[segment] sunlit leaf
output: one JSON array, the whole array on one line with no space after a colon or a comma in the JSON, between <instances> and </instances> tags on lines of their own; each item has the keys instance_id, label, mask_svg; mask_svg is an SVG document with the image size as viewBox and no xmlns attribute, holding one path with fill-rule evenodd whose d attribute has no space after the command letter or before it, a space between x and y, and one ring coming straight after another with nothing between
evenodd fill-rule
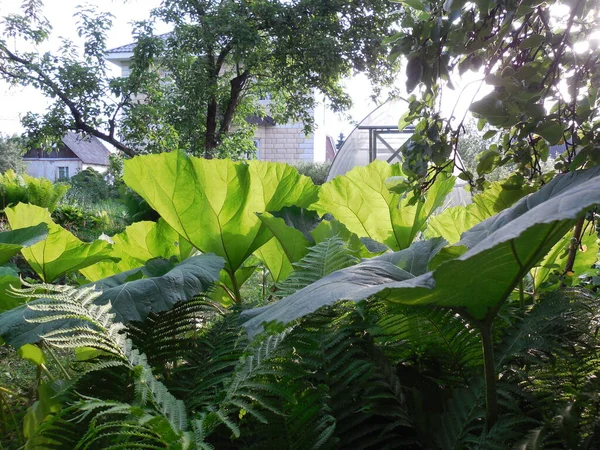
<instances>
[{"instance_id":1,"label":"sunlit leaf","mask_svg":"<svg viewBox=\"0 0 600 450\"><path fill-rule=\"evenodd\" d=\"M68 231L53 222L47 209L32 205L21 203L5 211L12 230L24 228L43 223L47 224L49 231L48 236L42 241L20 251L35 272L46 282L51 282L63 275L107 259L119 260L111 255L110 244L102 240L97 240L91 243L84 243Z\"/></svg>"},{"instance_id":2,"label":"sunlit leaf","mask_svg":"<svg viewBox=\"0 0 600 450\"><path fill-rule=\"evenodd\" d=\"M322 215L329 213L342 223L352 232L362 238L367 237L384 244L394 250L406 249L425 227L427 220L436 209L443 204L445 198L454 186L454 178L441 174L425 195L424 199L420 199L411 204L412 198L390 192L386 185L386 180L391 177L403 175L398 163L391 165L381 161L375 161L364 167L356 167L346 174L338 177L323 185L319 194L319 200L310 208Z\"/></svg>"}]
</instances>

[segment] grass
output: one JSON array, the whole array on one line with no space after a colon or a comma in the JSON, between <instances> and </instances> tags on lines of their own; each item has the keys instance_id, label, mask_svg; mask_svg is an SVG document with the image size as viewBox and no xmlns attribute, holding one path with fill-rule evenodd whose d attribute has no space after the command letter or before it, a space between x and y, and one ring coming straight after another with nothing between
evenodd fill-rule
<instances>
[{"instance_id":1,"label":"grass","mask_svg":"<svg viewBox=\"0 0 600 450\"><path fill-rule=\"evenodd\" d=\"M20 427L27 409L33 402L34 394L33 390L37 383L37 370L35 366L18 356L15 349L5 346L0 346L0 395L1 399L0 410L0 448L8 450L21 447L19 438L22 438L22 430L15 428L13 418Z\"/></svg>"},{"instance_id":2,"label":"grass","mask_svg":"<svg viewBox=\"0 0 600 450\"><path fill-rule=\"evenodd\" d=\"M0 345L0 446L0 450L15 450L23 448L24 441L22 428L23 420L28 408L35 402L37 395L37 386L40 380L47 380L46 376L42 374L34 364L20 357L12 347ZM58 378L64 368L68 370L69 364L75 359L71 351L52 350L62 367L47 354L47 361L46 365L48 372ZM14 423L18 424L16 428Z\"/></svg>"}]
</instances>

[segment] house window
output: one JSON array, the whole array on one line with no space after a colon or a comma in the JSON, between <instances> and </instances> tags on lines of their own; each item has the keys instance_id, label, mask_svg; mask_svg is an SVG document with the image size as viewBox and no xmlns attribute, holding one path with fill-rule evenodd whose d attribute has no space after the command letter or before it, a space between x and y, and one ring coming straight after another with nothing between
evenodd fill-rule
<instances>
[{"instance_id":1,"label":"house window","mask_svg":"<svg viewBox=\"0 0 600 450\"><path fill-rule=\"evenodd\" d=\"M60 180L69 178L69 167L58 167L58 179Z\"/></svg>"},{"instance_id":2,"label":"house window","mask_svg":"<svg viewBox=\"0 0 600 450\"><path fill-rule=\"evenodd\" d=\"M255 155L256 159L260 159L260 139L254 139L253 142L256 149Z\"/></svg>"}]
</instances>

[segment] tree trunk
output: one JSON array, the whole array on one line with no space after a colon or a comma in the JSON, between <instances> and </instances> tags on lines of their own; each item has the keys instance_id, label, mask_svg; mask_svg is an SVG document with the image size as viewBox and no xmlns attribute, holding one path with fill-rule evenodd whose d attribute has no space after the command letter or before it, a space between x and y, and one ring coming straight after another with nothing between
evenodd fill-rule
<instances>
[{"instance_id":1,"label":"tree trunk","mask_svg":"<svg viewBox=\"0 0 600 450\"><path fill-rule=\"evenodd\" d=\"M206 123L205 146L204 157L211 160L214 155L215 150L218 145L216 137L217 121L217 115L218 109L217 104L217 100L215 96L211 96L208 106L207 111Z\"/></svg>"}]
</instances>

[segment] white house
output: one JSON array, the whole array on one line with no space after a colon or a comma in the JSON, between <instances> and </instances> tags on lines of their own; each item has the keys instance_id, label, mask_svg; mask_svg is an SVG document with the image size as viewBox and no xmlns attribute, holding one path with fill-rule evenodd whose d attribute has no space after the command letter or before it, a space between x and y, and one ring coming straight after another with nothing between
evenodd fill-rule
<instances>
[{"instance_id":1,"label":"white house","mask_svg":"<svg viewBox=\"0 0 600 450\"><path fill-rule=\"evenodd\" d=\"M53 181L70 178L82 170L90 168L102 173L107 171L109 164L109 151L96 137L85 137L71 132L63 137L62 141L64 145L58 149L49 152L43 149L37 149L29 150L23 157L28 175L39 178L43 177Z\"/></svg>"},{"instance_id":2,"label":"white house","mask_svg":"<svg viewBox=\"0 0 600 450\"><path fill-rule=\"evenodd\" d=\"M325 154L326 137L323 128L323 115L311 111L315 119L316 130L314 134L304 135L302 123L277 124L271 117L259 118L248 118L249 122L257 126L257 130L255 134L255 144L258 150L257 157L262 160L285 162L300 161L314 161L316 154ZM131 60L136 43L131 43L108 51L105 58L120 68L122 77L129 77Z\"/></svg>"}]
</instances>

